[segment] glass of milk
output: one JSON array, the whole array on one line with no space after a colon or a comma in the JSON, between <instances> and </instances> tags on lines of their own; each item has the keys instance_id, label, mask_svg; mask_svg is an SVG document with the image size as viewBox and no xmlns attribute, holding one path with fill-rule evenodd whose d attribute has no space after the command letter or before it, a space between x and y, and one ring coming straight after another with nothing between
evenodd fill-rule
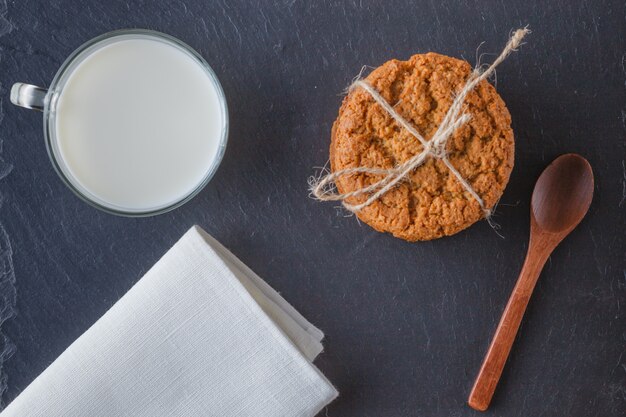
<instances>
[{"instance_id":1,"label":"glass of milk","mask_svg":"<svg viewBox=\"0 0 626 417\"><path fill-rule=\"evenodd\" d=\"M214 174L224 154L228 133L228 113L224 93L213 70L197 52L182 42L168 35L153 31L132 29L107 33L82 45L61 65L48 90L27 84L16 83L11 90L11 101L16 105L42 111L46 146L51 160L59 176L74 193L93 206L110 213L127 216L149 216L169 211L187 202L205 186Z\"/></svg>"}]
</instances>

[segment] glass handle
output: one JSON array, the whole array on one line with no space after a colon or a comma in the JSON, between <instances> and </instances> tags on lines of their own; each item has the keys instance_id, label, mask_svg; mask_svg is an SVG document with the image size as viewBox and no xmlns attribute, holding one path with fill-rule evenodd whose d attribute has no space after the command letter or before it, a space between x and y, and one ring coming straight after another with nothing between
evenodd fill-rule
<instances>
[{"instance_id":1,"label":"glass handle","mask_svg":"<svg viewBox=\"0 0 626 417\"><path fill-rule=\"evenodd\" d=\"M46 89L32 85L23 83L16 83L11 87L10 99L12 103L18 106L36 110L43 111L45 99L47 93Z\"/></svg>"}]
</instances>

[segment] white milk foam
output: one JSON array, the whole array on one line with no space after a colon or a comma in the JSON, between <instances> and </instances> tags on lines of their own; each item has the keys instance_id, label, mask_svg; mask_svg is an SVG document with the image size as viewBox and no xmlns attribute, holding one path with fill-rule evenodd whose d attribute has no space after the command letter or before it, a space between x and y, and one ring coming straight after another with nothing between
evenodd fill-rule
<instances>
[{"instance_id":1,"label":"white milk foam","mask_svg":"<svg viewBox=\"0 0 626 417\"><path fill-rule=\"evenodd\" d=\"M200 63L187 53L163 41L147 38L121 38L94 50L71 72L58 98L55 121L56 131L56 151L62 169L76 188L93 196L106 206L132 212L163 208L187 196L199 186L218 157L224 122L223 110L215 83Z\"/></svg>"}]
</instances>

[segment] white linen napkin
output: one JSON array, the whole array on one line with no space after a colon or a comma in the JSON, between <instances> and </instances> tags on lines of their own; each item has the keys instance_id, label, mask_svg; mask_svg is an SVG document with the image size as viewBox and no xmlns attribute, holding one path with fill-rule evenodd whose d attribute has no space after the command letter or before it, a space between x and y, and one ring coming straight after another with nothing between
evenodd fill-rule
<instances>
[{"instance_id":1,"label":"white linen napkin","mask_svg":"<svg viewBox=\"0 0 626 417\"><path fill-rule=\"evenodd\" d=\"M337 396L337 391L311 362L321 352L323 333L304 318L266 283L208 234L195 225L106 313L68 348L1 413L0 417L104 417L219 416L312 417Z\"/></svg>"}]
</instances>

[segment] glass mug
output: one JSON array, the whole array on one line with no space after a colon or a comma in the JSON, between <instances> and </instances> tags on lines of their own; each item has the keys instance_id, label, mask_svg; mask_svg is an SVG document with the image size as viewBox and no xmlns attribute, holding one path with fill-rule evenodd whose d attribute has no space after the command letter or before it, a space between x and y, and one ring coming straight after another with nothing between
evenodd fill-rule
<instances>
[{"instance_id":1,"label":"glass mug","mask_svg":"<svg viewBox=\"0 0 626 417\"><path fill-rule=\"evenodd\" d=\"M129 29L107 33L85 43L70 55L57 72L48 90L28 84L16 83L11 89L11 100L14 104L43 112L44 136L49 157L60 178L78 197L95 207L109 213L125 216L151 216L169 211L192 199L209 181L217 170L225 151L228 134L228 112L225 96L216 75L206 61L190 47L169 35L149 30Z\"/></svg>"}]
</instances>

